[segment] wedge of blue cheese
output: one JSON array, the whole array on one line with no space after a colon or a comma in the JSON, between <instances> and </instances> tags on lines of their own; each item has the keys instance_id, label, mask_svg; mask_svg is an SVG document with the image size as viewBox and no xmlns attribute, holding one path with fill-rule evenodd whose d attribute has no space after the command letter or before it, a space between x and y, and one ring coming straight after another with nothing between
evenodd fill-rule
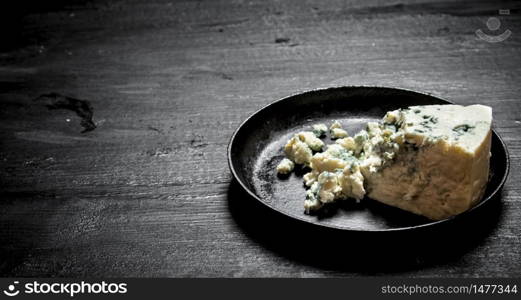
<instances>
[{"instance_id":1,"label":"wedge of blue cheese","mask_svg":"<svg viewBox=\"0 0 521 300\"><path fill-rule=\"evenodd\" d=\"M492 112L490 107L479 105L464 106L454 105L413 106L408 109L390 112L384 117L382 126L394 126L398 129L391 137L392 142L396 143L399 149L386 167L370 171L371 167L362 169L367 184L367 195L372 199L436 220L443 219L464 212L476 204L482 198L488 180L490 155ZM383 166L388 160L382 157Z\"/></svg>"},{"instance_id":2,"label":"wedge of blue cheese","mask_svg":"<svg viewBox=\"0 0 521 300\"><path fill-rule=\"evenodd\" d=\"M305 212L309 212L320 209L323 205L340 199L354 198L358 201L367 196L378 201L436 220L443 219L461 213L476 204L483 195L488 178L491 136L492 111L490 107L479 105L464 106L456 105L431 105L427 106L415 106L404 109L388 112L381 122L369 122L364 130L351 137L347 136L338 139L323 152L319 152L312 155L310 147L303 160L297 155L300 151L286 152L289 158L296 157L312 170L304 176L305 185L309 187L304 205ZM305 140L296 136L285 147L294 150L297 140L307 146Z\"/></svg>"}]
</instances>

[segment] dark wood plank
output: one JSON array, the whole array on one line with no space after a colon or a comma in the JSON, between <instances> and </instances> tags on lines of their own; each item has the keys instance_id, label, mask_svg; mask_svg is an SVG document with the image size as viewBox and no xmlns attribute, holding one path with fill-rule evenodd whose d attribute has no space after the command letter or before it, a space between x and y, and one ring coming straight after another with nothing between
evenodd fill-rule
<instances>
[{"instance_id":1,"label":"dark wood plank","mask_svg":"<svg viewBox=\"0 0 521 300\"><path fill-rule=\"evenodd\" d=\"M76 2L21 11L11 32L12 43L1 47L0 58L0 231L1 275L9 276L301 276L309 277L387 274L414 276L520 276L521 190L517 185L521 172L521 21L518 2L411 1L397 3L385 1L291 1L192 1ZM481 103L494 107L494 125L509 147L512 169L503 193L501 210L494 225L476 239L461 244L453 255L444 254L438 259L419 255L402 267L394 265L360 265L303 259L296 249L278 247L274 241L283 242L283 238L258 231L244 215L243 195L233 183L226 161L226 146L233 131L248 115L273 100L299 91L339 85L373 85L398 87L430 93L462 104ZM92 108L95 129L84 133L79 114L67 108L49 109L49 99L35 100L39 95L57 93L79 99ZM478 39L474 33L499 9L511 9L510 16L499 16L503 29L512 30L512 36L502 43L489 43Z\"/></svg>"}]
</instances>

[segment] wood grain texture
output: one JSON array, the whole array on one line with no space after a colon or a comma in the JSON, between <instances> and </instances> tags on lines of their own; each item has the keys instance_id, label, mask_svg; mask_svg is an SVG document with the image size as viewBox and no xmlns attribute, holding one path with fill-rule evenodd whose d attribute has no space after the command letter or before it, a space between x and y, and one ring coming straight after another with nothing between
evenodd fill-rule
<instances>
[{"instance_id":1,"label":"wood grain texture","mask_svg":"<svg viewBox=\"0 0 521 300\"><path fill-rule=\"evenodd\" d=\"M521 171L521 23L519 2L473 1L172 1L101 1L79 2L20 11L11 20L10 43L0 48L0 273L5 276L212 276L241 277L245 276L308 277L372 275L433 276L521 276L521 189L518 185ZM233 131L249 114L280 97L311 89L340 85L372 85L404 88L427 93L463 104L479 103L493 106L495 128L508 145L512 165L497 214L490 226L477 233L464 233L416 254L403 264L386 264L377 256L332 255L312 242L314 238L297 233L289 241L275 215L263 220L248 212L255 209L232 180L226 161L226 146ZM36 100L41 94L55 93L78 99L91 108L96 129L84 132L81 115L70 109L49 109L49 103ZM512 37L500 43L489 43L477 38L474 31L481 28L488 33L485 23L490 16L500 17L502 28L512 30ZM511 9L510 15L497 16L498 9ZM305 256L306 247L317 251Z\"/></svg>"}]
</instances>

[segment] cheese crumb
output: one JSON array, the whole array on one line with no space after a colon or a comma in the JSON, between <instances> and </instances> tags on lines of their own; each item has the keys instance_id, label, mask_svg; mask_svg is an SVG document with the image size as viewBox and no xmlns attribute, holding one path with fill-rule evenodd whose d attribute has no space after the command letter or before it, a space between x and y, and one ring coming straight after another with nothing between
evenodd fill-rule
<instances>
[{"instance_id":1,"label":"cheese crumb","mask_svg":"<svg viewBox=\"0 0 521 300\"><path fill-rule=\"evenodd\" d=\"M331 138L334 139L344 138L348 136L348 132L343 129L341 123L335 120L330 127L330 130Z\"/></svg>"},{"instance_id":2,"label":"cheese crumb","mask_svg":"<svg viewBox=\"0 0 521 300\"><path fill-rule=\"evenodd\" d=\"M277 165L276 169L279 174L283 174L284 175L288 174L293 171L295 165L294 164L292 161L286 158L285 158Z\"/></svg>"},{"instance_id":3,"label":"cheese crumb","mask_svg":"<svg viewBox=\"0 0 521 300\"><path fill-rule=\"evenodd\" d=\"M335 128L342 128L342 127L339 121L335 120L330 127L330 131L331 130Z\"/></svg>"},{"instance_id":4,"label":"cheese crumb","mask_svg":"<svg viewBox=\"0 0 521 300\"><path fill-rule=\"evenodd\" d=\"M337 138L336 143L340 145L344 148L348 150L354 151L357 149L357 145L353 137L347 137L345 138L338 139Z\"/></svg>"},{"instance_id":5,"label":"cheese crumb","mask_svg":"<svg viewBox=\"0 0 521 300\"><path fill-rule=\"evenodd\" d=\"M331 138L334 139L344 138L348 136L348 132L343 129L339 128L332 128L330 134L331 132Z\"/></svg>"},{"instance_id":6,"label":"cheese crumb","mask_svg":"<svg viewBox=\"0 0 521 300\"><path fill-rule=\"evenodd\" d=\"M325 124L321 123L320 124L316 124L312 126L312 131L316 136L317 137L322 137L326 134L327 130L327 126Z\"/></svg>"},{"instance_id":7,"label":"cheese crumb","mask_svg":"<svg viewBox=\"0 0 521 300\"><path fill-rule=\"evenodd\" d=\"M324 142L318 138L316 136L313 132L305 131L301 132L300 131L297 135L298 137L301 141L306 143L311 150L316 151L320 151L324 145Z\"/></svg>"},{"instance_id":8,"label":"cheese crumb","mask_svg":"<svg viewBox=\"0 0 521 300\"><path fill-rule=\"evenodd\" d=\"M286 156L296 164L300 164L309 165L310 160L312 156L312 152L308 145L302 141L301 142L300 138L296 135L290 139L285 146L284 149Z\"/></svg>"}]
</instances>

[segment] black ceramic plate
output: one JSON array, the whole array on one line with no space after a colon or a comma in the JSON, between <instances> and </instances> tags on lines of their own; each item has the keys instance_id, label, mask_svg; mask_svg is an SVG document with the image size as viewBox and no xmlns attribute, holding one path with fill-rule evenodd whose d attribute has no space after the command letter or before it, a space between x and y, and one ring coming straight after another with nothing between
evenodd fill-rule
<instances>
[{"instance_id":1,"label":"black ceramic plate","mask_svg":"<svg viewBox=\"0 0 521 300\"><path fill-rule=\"evenodd\" d=\"M229 166L236 180L251 196L272 209L293 218L321 226L354 231L398 231L436 225L467 215L484 208L484 204L495 198L506 180L509 168L509 159L505 145L497 133L493 130L489 182L484 196L478 205L466 212L442 221L432 221L420 216L365 198L359 205L349 200L339 201L336 207L329 207L326 212L318 215L305 215L303 209L305 194L302 177L306 170L296 170L287 178L278 177L275 170L276 165L284 156L283 147L289 138L296 132L309 129L311 125L319 122L329 124L334 120L339 120L347 131L352 134L364 128L367 122L380 120L387 111L414 105L447 104L451 102L424 94L400 89L373 87L341 87L307 92L285 98L268 105L255 113L242 123L232 137L228 149ZM332 142L328 135L324 140L327 144Z\"/></svg>"}]
</instances>

